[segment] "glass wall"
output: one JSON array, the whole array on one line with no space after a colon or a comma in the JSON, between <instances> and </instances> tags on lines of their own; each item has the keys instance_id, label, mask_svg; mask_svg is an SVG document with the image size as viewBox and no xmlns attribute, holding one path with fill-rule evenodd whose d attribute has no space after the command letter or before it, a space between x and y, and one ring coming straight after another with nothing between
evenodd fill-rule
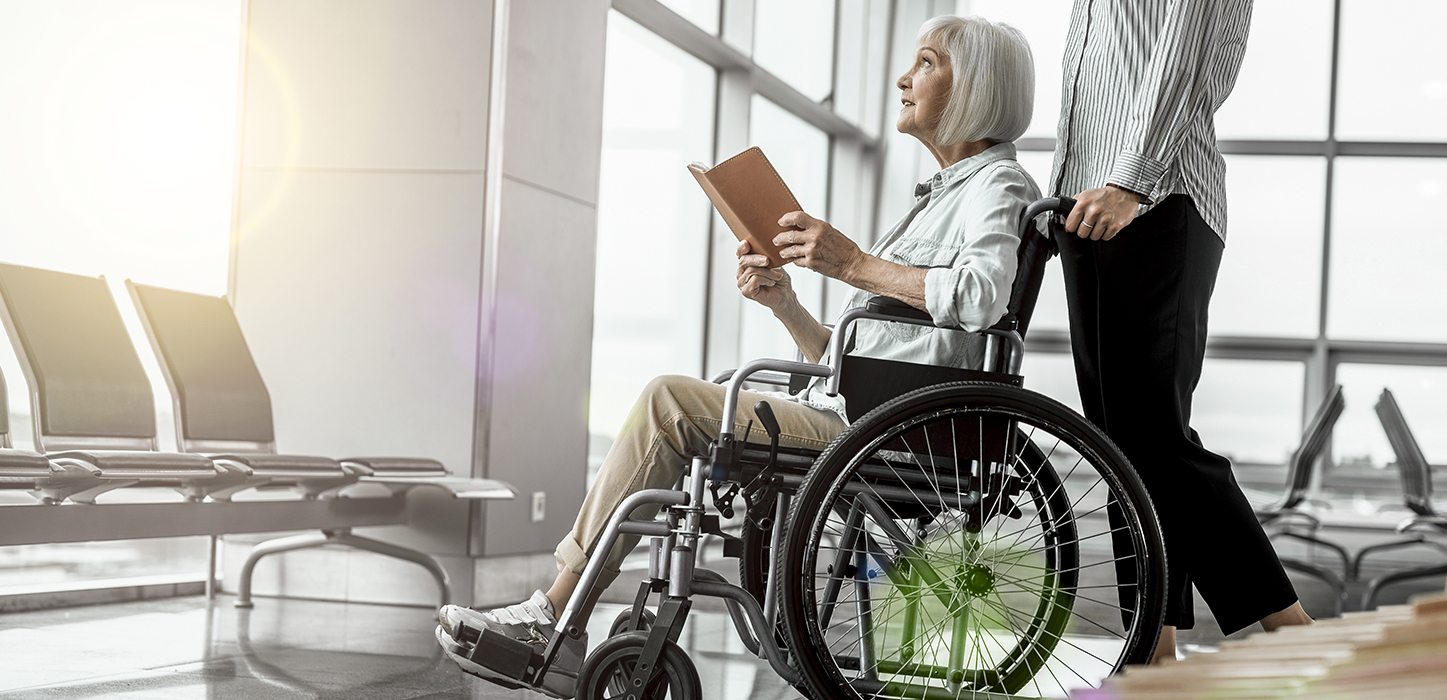
<instances>
[{"instance_id":1,"label":"glass wall","mask_svg":"<svg viewBox=\"0 0 1447 700\"><path fill-rule=\"evenodd\" d=\"M1447 267L1447 223L1434 213L1447 201L1447 111L1447 50L1433 31L1447 20L1447 6L1427 0L1277 0L1255 3L1247 51L1236 85L1215 120L1222 151L1226 154L1229 222L1227 245L1211 307L1211 344L1192 419L1207 446L1231 457L1244 471L1284 463L1332 383L1346 386L1347 409L1336 430L1333 456L1345 471L1369 469L1388 486L1397 478L1381 468L1394 461L1372 407L1384 387L1391 387L1423 443L1434 439L1430 426L1447 424L1447 404L1429 398L1447 363L1447 303L1434 284ZM1061 89L1061 59L1071 0L963 0L954 9L1013 24L1026 33L1036 56L1037 86L1035 119L1020 146L1020 161L1046 189ZM1032 330L1031 357L1025 364L1027 383L1065 400L1075 396L1054 371L1040 385L1030 369L1050 366L1039 355L1068 351L1062 287L1057 266L1048 273Z\"/></svg>"},{"instance_id":2,"label":"glass wall","mask_svg":"<svg viewBox=\"0 0 1447 700\"><path fill-rule=\"evenodd\" d=\"M590 406L590 466L595 470L646 382L661 374L697 375L701 369L707 266L707 246L711 207L684 166L692 161L711 162L714 131L715 71L709 66L614 11L608 25L598 223L597 259Z\"/></svg>"},{"instance_id":3,"label":"glass wall","mask_svg":"<svg viewBox=\"0 0 1447 700\"><path fill-rule=\"evenodd\" d=\"M1442 4L1421 0L1276 0L1255 5L1247 53L1232 95L1215 117L1228 170L1229 238L1211 307L1211 346L1193 411L1193 423L1207 445L1231 458L1255 480L1277 478L1324 393L1337 381L1348 386L1348 408L1337 432L1336 461L1380 469L1393 460L1370 407L1384 386L1394 385L1410 422L1421 427L1447 423L1447 403L1402 398L1435 381L1447 359L1447 303L1432 283L1447 266L1447 223L1434 214L1447 201L1447 79L1441 71L1447 51L1431 32L1446 19ZM849 223L851 235L866 243L908 209L910 188L938 167L915 141L894 132L895 78L907 66L919 24L934 13L959 12L1007 22L1024 31L1034 51L1037 79L1034 120L1019 146L1019 160L1046 192L1061 92L1061 60L1072 0L877 0L861 3L820 0L756 0L752 27L724 26L729 1L671 0L661 3L748 57L745 64L714 57L656 23L647 28L695 57L717 76L718 98L702 109L713 109L714 145L711 163L755 143L767 151L806 210ZM713 281L688 288L713 300L703 329L680 321L676 337L701 332L702 343L676 346L706 356L699 366L718 367L706 357L726 346L731 358L793 355L793 342L765 309L720 303L722 295L733 294L731 255L718 237L722 221L712 219L713 246L693 249ZM1056 263L1046 273L1024 369L1029 386L1077 406L1062 280ZM843 292L810 272L788 270L810 310L836 309ZM685 186L680 195L702 203L702 197ZM856 207L864 181L866 206Z\"/></svg>"},{"instance_id":4,"label":"glass wall","mask_svg":"<svg viewBox=\"0 0 1447 700\"><path fill-rule=\"evenodd\" d=\"M751 107L750 141L761 148L806 213L827 220L831 218L828 208L829 158L829 139L827 134L761 96L753 95ZM744 304L740 357L778 357L793 359L796 349L788 331L776 320L768 309L756 303ZM825 284L825 278L811 270L790 266L785 268L801 304L814 315L822 319Z\"/></svg>"},{"instance_id":5,"label":"glass wall","mask_svg":"<svg viewBox=\"0 0 1447 700\"><path fill-rule=\"evenodd\" d=\"M838 223L865 246L874 237L874 186L880 148L877 137L884 94L890 0L839 3L834 0L775 0L730 6L729 0L670 0L628 4L610 11L605 75L604 147L599 208L599 243L590 414L590 464L596 470L642 388L655 376L671 373L702 377L708 368L737 366L740 359L768 356L792 359L797 351L788 333L766 308L742 299L735 286L734 238L683 166L694 161L712 165L754 145L762 148L806 213ZM805 308L825 322L832 287L816 272L790 267L791 280ZM652 247L638 251L639 230L646 230ZM740 22L739 9L751 9L753 15Z\"/></svg>"},{"instance_id":6,"label":"glass wall","mask_svg":"<svg viewBox=\"0 0 1447 700\"><path fill-rule=\"evenodd\" d=\"M0 113L0 261L107 278L153 384L161 449L176 449L168 392L122 284L126 280L216 295L226 293L243 0L130 0L124 3L58 0L47 3L0 3L0 88L8 104ZM60 588L91 580L143 576L201 578L206 562L206 538L169 539L0 548L0 594L43 587ZM33 448L28 386L9 342L0 346L0 369L7 384L13 445ZM0 505L33 502L26 493L0 492ZM181 497L173 491L145 495L146 499ZM103 496L101 500L137 497L133 492Z\"/></svg>"}]
</instances>

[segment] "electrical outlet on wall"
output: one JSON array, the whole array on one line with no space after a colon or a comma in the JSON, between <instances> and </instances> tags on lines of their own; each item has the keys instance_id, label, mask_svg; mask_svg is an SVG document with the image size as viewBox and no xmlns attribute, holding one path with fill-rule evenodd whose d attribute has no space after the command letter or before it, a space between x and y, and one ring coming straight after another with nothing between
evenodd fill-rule
<instances>
[{"instance_id":1,"label":"electrical outlet on wall","mask_svg":"<svg viewBox=\"0 0 1447 700\"><path fill-rule=\"evenodd\" d=\"M542 491L532 492L531 520L536 523L544 520L546 512L546 494Z\"/></svg>"}]
</instances>

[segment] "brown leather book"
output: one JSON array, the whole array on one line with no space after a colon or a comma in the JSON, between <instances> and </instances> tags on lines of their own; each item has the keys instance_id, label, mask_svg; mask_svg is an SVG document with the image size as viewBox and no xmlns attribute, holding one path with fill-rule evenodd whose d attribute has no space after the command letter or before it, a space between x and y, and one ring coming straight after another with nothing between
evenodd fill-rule
<instances>
[{"instance_id":1,"label":"brown leather book","mask_svg":"<svg viewBox=\"0 0 1447 700\"><path fill-rule=\"evenodd\" d=\"M710 169L697 162L687 167L738 239L750 241L752 252L766 254L772 268L785 264L772 240L788 228L777 224L782 215L802 209L782 179L758 147L752 147Z\"/></svg>"}]
</instances>

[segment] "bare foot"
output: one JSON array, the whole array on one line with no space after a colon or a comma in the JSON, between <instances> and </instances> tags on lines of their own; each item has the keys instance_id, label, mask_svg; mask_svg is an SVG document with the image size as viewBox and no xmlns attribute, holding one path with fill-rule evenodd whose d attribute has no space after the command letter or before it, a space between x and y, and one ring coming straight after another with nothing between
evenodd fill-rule
<instances>
[{"instance_id":1,"label":"bare foot","mask_svg":"<svg viewBox=\"0 0 1447 700\"><path fill-rule=\"evenodd\" d=\"M1313 619L1306 613L1298 601L1285 609L1267 616L1260 621L1266 632L1274 631L1285 626L1313 624Z\"/></svg>"},{"instance_id":2,"label":"bare foot","mask_svg":"<svg viewBox=\"0 0 1447 700\"><path fill-rule=\"evenodd\" d=\"M1151 663L1151 665L1160 665L1176 661L1176 626L1163 626Z\"/></svg>"}]
</instances>

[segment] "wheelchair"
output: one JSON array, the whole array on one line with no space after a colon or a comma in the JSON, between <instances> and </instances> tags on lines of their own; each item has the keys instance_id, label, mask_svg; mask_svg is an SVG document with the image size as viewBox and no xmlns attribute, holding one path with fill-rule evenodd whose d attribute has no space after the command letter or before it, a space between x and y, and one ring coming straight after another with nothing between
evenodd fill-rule
<instances>
[{"instance_id":1,"label":"wheelchair","mask_svg":"<svg viewBox=\"0 0 1447 700\"><path fill-rule=\"evenodd\" d=\"M1023 338L1057 236L1074 201L1053 197L1030 204L1020 222L1019 268L1005 319L985 332L984 370L917 365L849 355L843 350L852 324L864 321L932 326L929 314L881 296L843 315L830 341L830 366L764 358L715 379L728 384L723 415L734 415L744 381L794 385L819 376L845 398L851 425L821 453L780 447L778 425L765 401L755 406L768 446L734 433L728 422L707 453L694 457L681 489L645 489L625 499L610 521L596 551L607 552L622 534L649 537L649 575L603 641L584 659L575 691L579 700L695 700L702 696L699 673L677 642L695 595L722 598L742 644L788 682L816 700L915 698L935 700L1013 695L1059 696L1152 657L1164 615L1165 553L1158 522L1143 484L1119 449L1096 427L1068 407L1022 387ZM460 655L516 681L514 686L539 688L566 635L576 641L605 557L592 557L545 646L465 627L458 636ZM695 562L704 535L723 538L725 556L739 558L739 586ZM707 497L727 520L743 500L743 525L737 536L723 530L719 516L704 511ZM653 520L634 520L629 514L650 503L661 507Z\"/></svg>"}]
</instances>

